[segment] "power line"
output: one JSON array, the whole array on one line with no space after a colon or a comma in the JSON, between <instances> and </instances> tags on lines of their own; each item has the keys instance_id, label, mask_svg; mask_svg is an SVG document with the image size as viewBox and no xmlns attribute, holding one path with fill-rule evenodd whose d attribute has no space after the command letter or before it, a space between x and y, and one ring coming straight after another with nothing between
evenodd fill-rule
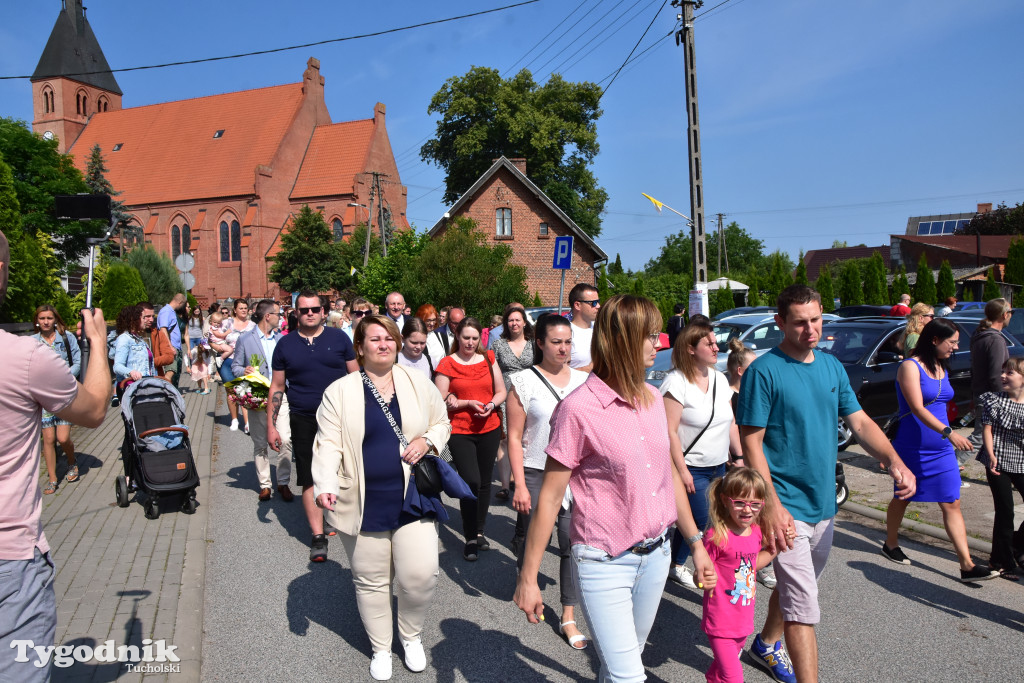
<instances>
[{"instance_id":1,"label":"power line","mask_svg":"<svg viewBox=\"0 0 1024 683\"><path fill-rule=\"evenodd\" d=\"M626 22L622 24L614 32L598 43L586 53L574 62L564 69L563 73L567 72L574 68L574 67L592 54L595 50L606 42L612 37L628 26L627 25L642 14L646 8L645 6Z\"/></svg>"},{"instance_id":2,"label":"power line","mask_svg":"<svg viewBox=\"0 0 1024 683\"><path fill-rule=\"evenodd\" d=\"M63 76L79 76L109 73L116 73L160 68L218 61L283 52L335 43L380 36L484 15L533 4L541 0L524 0L515 4L442 19L428 21L410 25L363 34L319 41L304 44L229 55L165 63L161 64L61 74ZM28 79L32 76L0 76L0 80L23 79Z\"/></svg>"},{"instance_id":3,"label":"power line","mask_svg":"<svg viewBox=\"0 0 1024 683\"><path fill-rule=\"evenodd\" d=\"M543 56L547 51L553 47L560 41L582 21L586 18L587 14L584 13L570 26L564 31L546 47L526 64L523 68L528 68ZM604 0L599 0L597 4L593 6L590 10L592 12L604 2Z\"/></svg>"},{"instance_id":4,"label":"power line","mask_svg":"<svg viewBox=\"0 0 1024 683\"><path fill-rule=\"evenodd\" d=\"M612 27L618 26L613 32L592 47L588 54L596 49L610 38L628 26L635 16L624 22L619 21L644 0L636 0L633 4L612 20L601 29L591 40L595 40ZM588 47L588 43L584 43L578 49L552 69L548 74L548 76L560 70L568 62L574 58L582 51ZM649 6L658 0L651 0ZM643 12L644 8L639 11L636 16Z\"/></svg>"},{"instance_id":5,"label":"power line","mask_svg":"<svg viewBox=\"0 0 1024 683\"><path fill-rule=\"evenodd\" d=\"M617 8L614 4L610 9L582 32L537 69L539 71L544 69L549 64L556 59L563 53L600 23Z\"/></svg>"},{"instance_id":6,"label":"power line","mask_svg":"<svg viewBox=\"0 0 1024 683\"><path fill-rule=\"evenodd\" d=\"M661 6L642 35L613 76L608 84L604 89L602 96L607 93L608 90L615 81L619 74L629 61L635 51L647 34L653 24L664 8L668 1L669 0L664 0Z\"/></svg>"},{"instance_id":7,"label":"power line","mask_svg":"<svg viewBox=\"0 0 1024 683\"><path fill-rule=\"evenodd\" d=\"M567 15L563 19L532 47L503 72L503 74L507 74L513 70L517 65L546 40L564 23L584 5L587 0L582 0L579 5L575 8Z\"/></svg>"}]
</instances>

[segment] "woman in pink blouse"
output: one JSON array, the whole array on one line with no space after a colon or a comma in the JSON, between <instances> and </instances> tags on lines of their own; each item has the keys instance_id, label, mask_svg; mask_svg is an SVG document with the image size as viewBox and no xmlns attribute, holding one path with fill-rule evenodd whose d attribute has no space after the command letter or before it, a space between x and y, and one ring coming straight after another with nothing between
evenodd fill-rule
<instances>
[{"instance_id":1,"label":"woman in pink blouse","mask_svg":"<svg viewBox=\"0 0 1024 683\"><path fill-rule=\"evenodd\" d=\"M697 583L710 588L718 581L691 513L682 481L671 457L662 395L644 382L646 368L652 366L663 318L650 299L620 294L606 301L598 314L592 343L593 371L584 384L561 402L553 413L544 479L528 534L525 556L514 599L531 623L537 623L545 608L536 578L567 484L575 498L571 532L572 574L601 664L599 680L645 680L641 654L661 600L671 561L667 534L674 521L692 550Z\"/></svg>"}]
</instances>

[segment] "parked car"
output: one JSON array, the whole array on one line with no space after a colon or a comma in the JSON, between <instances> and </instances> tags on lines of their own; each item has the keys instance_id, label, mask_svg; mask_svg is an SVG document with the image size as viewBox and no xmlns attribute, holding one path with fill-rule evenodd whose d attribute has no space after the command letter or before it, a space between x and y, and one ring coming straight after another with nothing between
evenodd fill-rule
<instances>
[{"instance_id":1,"label":"parked car","mask_svg":"<svg viewBox=\"0 0 1024 683\"><path fill-rule=\"evenodd\" d=\"M719 320L728 317L745 314L762 313L767 315L776 312L776 308L771 306L743 306L723 311L714 316L711 320Z\"/></svg>"},{"instance_id":2,"label":"parked car","mask_svg":"<svg viewBox=\"0 0 1024 683\"><path fill-rule=\"evenodd\" d=\"M870 316L888 316L892 306L864 305L851 305L841 307L833 311L833 314L841 318L848 318Z\"/></svg>"},{"instance_id":3,"label":"parked car","mask_svg":"<svg viewBox=\"0 0 1024 683\"><path fill-rule=\"evenodd\" d=\"M654 364L648 369L646 377L646 382L659 389L665 377L672 368L671 360L672 348L664 348L656 352L656 356Z\"/></svg>"},{"instance_id":4,"label":"parked car","mask_svg":"<svg viewBox=\"0 0 1024 683\"><path fill-rule=\"evenodd\" d=\"M1019 342L1024 343L1024 308L1014 308L1012 316L1003 331L1010 334ZM985 317L984 308L974 308L961 312L955 311L946 318L953 320L962 319L966 321L972 321L976 323Z\"/></svg>"},{"instance_id":5,"label":"parked car","mask_svg":"<svg viewBox=\"0 0 1024 683\"><path fill-rule=\"evenodd\" d=\"M903 357L896 344L907 322L901 318L863 318L836 321L825 324L818 348L835 356L845 367L852 387L863 409L880 426L898 410L895 382L898 368ZM954 399L947 404L947 415L952 425L970 412L972 398L970 388L970 336L977 327L978 320L946 318L960 328L959 348L950 359L950 381L954 390ZM855 438L841 417L838 424L839 449L845 449ZM1007 339L1010 355L1024 357L1024 347L1010 335L1004 335Z\"/></svg>"},{"instance_id":6,"label":"parked car","mask_svg":"<svg viewBox=\"0 0 1024 683\"><path fill-rule=\"evenodd\" d=\"M775 347L782 341L783 335L775 321L774 314L768 315L758 313L732 316L713 322L712 326L719 349L718 360L715 367L722 372L726 371L729 352L728 345L732 339L738 338L758 356ZM823 314L823 320L827 322L840 319L833 314Z\"/></svg>"},{"instance_id":7,"label":"parked car","mask_svg":"<svg viewBox=\"0 0 1024 683\"><path fill-rule=\"evenodd\" d=\"M556 313L557 315L558 307L556 306L546 306L542 307L530 307L525 309L526 314L531 324L535 325L540 316L546 313ZM565 317L570 317L569 315L570 309L563 307L562 315Z\"/></svg>"}]
</instances>

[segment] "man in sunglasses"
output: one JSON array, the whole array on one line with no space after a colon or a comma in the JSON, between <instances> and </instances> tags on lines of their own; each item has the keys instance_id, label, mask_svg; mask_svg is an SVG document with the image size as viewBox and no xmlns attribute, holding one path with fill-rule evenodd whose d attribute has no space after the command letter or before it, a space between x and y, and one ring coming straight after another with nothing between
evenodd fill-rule
<instances>
[{"instance_id":1,"label":"man in sunglasses","mask_svg":"<svg viewBox=\"0 0 1024 683\"><path fill-rule=\"evenodd\" d=\"M593 365L591 358L591 344L593 333L593 329L600 307L599 293L594 286L584 283L579 283L569 292L569 303L572 314L571 328L572 338L572 346L569 367L590 373Z\"/></svg>"},{"instance_id":2,"label":"man in sunglasses","mask_svg":"<svg viewBox=\"0 0 1024 683\"><path fill-rule=\"evenodd\" d=\"M323 511L315 505L311 467L314 442L318 427L316 417L323 393L330 384L351 372L359 370L352 341L341 329L322 325L326 315L324 303L316 292L302 291L296 301L298 325L295 331L280 338L273 352L267 435L267 444L276 452L283 446L282 438L275 425L287 396L292 447L297 484L302 487L302 502L312 533L310 562L324 562L327 556L327 539L324 533Z\"/></svg>"}]
</instances>

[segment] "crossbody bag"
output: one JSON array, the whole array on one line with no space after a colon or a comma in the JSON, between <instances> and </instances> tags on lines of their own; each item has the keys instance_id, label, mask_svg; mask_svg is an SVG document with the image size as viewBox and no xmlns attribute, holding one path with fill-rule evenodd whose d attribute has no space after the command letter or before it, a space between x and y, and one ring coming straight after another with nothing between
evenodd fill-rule
<instances>
[{"instance_id":1,"label":"crossbody bag","mask_svg":"<svg viewBox=\"0 0 1024 683\"><path fill-rule=\"evenodd\" d=\"M717 374L713 375L714 382L712 382L712 408L711 415L707 424L704 426L691 443L685 450L683 454L684 459L710 426L714 419L717 390Z\"/></svg>"}]
</instances>

